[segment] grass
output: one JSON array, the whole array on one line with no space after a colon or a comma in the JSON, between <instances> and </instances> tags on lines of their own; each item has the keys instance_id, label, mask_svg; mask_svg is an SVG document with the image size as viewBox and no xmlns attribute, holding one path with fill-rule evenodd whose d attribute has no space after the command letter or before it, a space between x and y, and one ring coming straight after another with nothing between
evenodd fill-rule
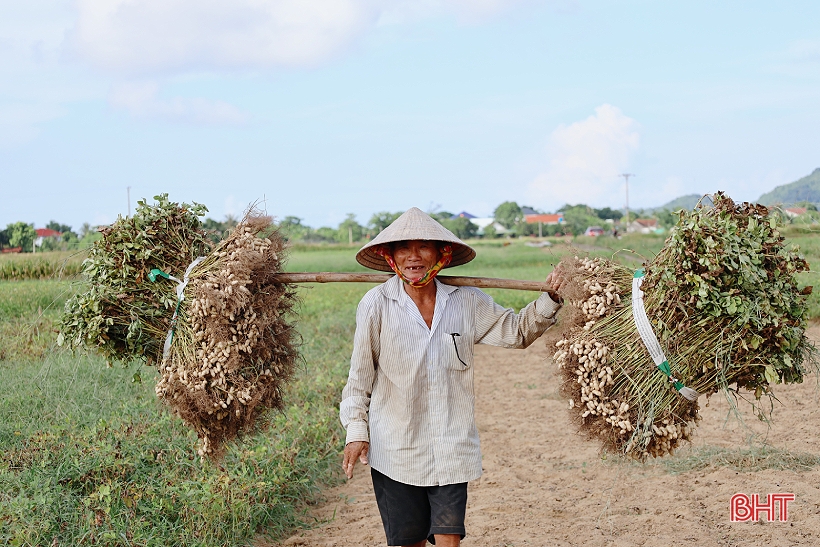
<instances>
[{"instance_id":1,"label":"grass","mask_svg":"<svg viewBox=\"0 0 820 547\"><path fill-rule=\"evenodd\" d=\"M27 281L5 282L0 281L0 344L0 362L13 356L29 358L43 358L54 341L54 332L65 301L72 289L68 281Z\"/></svg>"},{"instance_id":2,"label":"grass","mask_svg":"<svg viewBox=\"0 0 820 547\"><path fill-rule=\"evenodd\" d=\"M677 451L674 455L652 460L644 464L622 457L604 458L609 465L626 466L632 468L649 465L673 475L727 468L737 472L752 473L768 470L799 472L806 472L820 466L820 454L793 451L764 444L751 444L744 447L691 446Z\"/></svg>"},{"instance_id":3,"label":"grass","mask_svg":"<svg viewBox=\"0 0 820 547\"><path fill-rule=\"evenodd\" d=\"M795 472L809 471L820 465L820 455L802 452L794 452L765 445L740 448L728 448L709 446L699 447L662 460L659 464L671 474L679 474L703 470L709 468L726 467L738 472L757 472L765 470L787 470Z\"/></svg>"},{"instance_id":4,"label":"grass","mask_svg":"<svg viewBox=\"0 0 820 547\"><path fill-rule=\"evenodd\" d=\"M808 297L808 316L812 319L820 319L820 231L799 227L791 228L785 232L787 239L799 247L801 252L807 260L812 268L812 271L804 272L798 275L799 283L803 286L809 285L815 288L814 292Z\"/></svg>"},{"instance_id":5,"label":"grass","mask_svg":"<svg viewBox=\"0 0 820 547\"><path fill-rule=\"evenodd\" d=\"M356 284L302 286L299 318L304 363L289 389L287 409L271 416L271 427L232 446L221 464L204 463L195 458L195 436L160 406L153 393L154 372L136 362L106 368L102 358L56 351L53 330L72 285L63 280L0 282L0 375L4 392L0 399L0 545L78 545L208 546L245 544L261 533L280 539L298 526L308 525L305 509L318 498L319 488L342 480L337 459L344 441L336 410L347 373L358 300L372 285ZM579 251L609 257L625 246L634 248L647 259L662 246L663 238L630 236L621 240L578 238L568 243L555 239L553 247L535 248L518 241L473 242L479 254L474 262L446 273L542 280L563 256ZM707 466L738 466L748 471L761 468L796 469L817 465L817 457L765 449L734 450L707 448L668 461L669 473L684 473ZM294 247L288 271L365 271L355 263L355 246ZM500 304L518 309L536 297L536 293L489 290ZM820 241L812 234L792 234L813 262L820 262ZM619 253L632 266L639 267L642 258ZM815 317L820 306L813 300Z\"/></svg>"},{"instance_id":6,"label":"grass","mask_svg":"<svg viewBox=\"0 0 820 547\"><path fill-rule=\"evenodd\" d=\"M159 406L153 393L154 374L138 362L106 369L102 358L51 351L43 361L21 357L0 361L4 390L0 405L0 545L49 545L54 540L65 545L219 545L247 543L260 531L278 538L304 521L304 508L317 495L319 487L339 481L337 456L341 448L341 431L336 410L350 355L356 302L368 287L351 285L343 287L319 286L305 290L300 318L304 363L289 392L287 409L271 417L272 427L232 447L220 465L195 460L195 436ZM7 283L0 285L0 299L6 308L31 312L17 300L21 292ZM59 288L40 282L54 293Z\"/></svg>"}]
</instances>

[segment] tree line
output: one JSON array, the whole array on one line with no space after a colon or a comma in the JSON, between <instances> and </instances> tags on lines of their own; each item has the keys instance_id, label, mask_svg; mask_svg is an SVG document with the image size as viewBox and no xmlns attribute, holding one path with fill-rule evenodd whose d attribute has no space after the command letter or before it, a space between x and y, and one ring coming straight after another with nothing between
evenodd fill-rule
<instances>
[{"instance_id":1,"label":"tree line","mask_svg":"<svg viewBox=\"0 0 820 547\"><path fill-rule=\"evenodd\" d=\"M404 212L381 211L373 214L366 224L359 223L354 214L350 214L336 227L325 226L316 228L303 224L303 219L295 216L285 216L278 224L285 237L293 242L316 243L359 243L373 238ZM540 234L544 236L571 235L581 235L590 226L619 227L623 214L619 211L608 207L594 208L584 204L567 204L556 212L562 212L564 222L560 224L540 226ZM45 226L62 234L59 238L44 238L38 250L72 250L90 247L100 236L95 226L85 223L75 232L72 227L52 220ZM507 235L513 237L524 237L539 235L539 224L526 222L525 212L545 213L537 209L511 201L504 201L493 210L493 220L508 230ZM33 225L16 221L0 231L0 248L21 247L23 252L31 252L37 236ZM448 211L433 211L428 213L462 240L479 237L478 226L465 217L460 217ZM219 241L237 225L238 219L229 214L222 222L207 217L203 222L203 226L213 241ZM668 229L676 223L678 217L674 212L667 210L636 210L631 218L655 218L661 228ZM490 239L501 236L492 225L485 227L480 237ZM811 222L817 222L816 206L806 217L812 215ZM784 217L785 222L799 222Z\"/></svg>"},{"instance_id":2,"label":"tree line","mask_svg":"<svg viewBox=\"0 0 820 547\"><path fill-rule=\"evenodd\" d=\"M354 214L348 214L346 219L336 228L326 227L315 229L302 223L302 219L294 216L287 216L278 223L288 239L301 242L359 242L368 240L375 236L401 215L403 211L394 212L382 211L373 214L367 224L359 224ZM541 226L541 235L546 236L583 234L587 227L605 223L607 218L617 222L621 217L621 212L608 207L597 209L581 204L566 206L560 209L564 218L564 224ZM513 201L506 201L495 208L492 215L494 220L507 231L508 236L517 237L534 236L539 234L539 227L537 223L526 223L525 211L532 211L538 214L545 213L526 205L522 206ZM479 227L467 218L458 216L448 211L427 211L430 215L461 239L479 238ZM501 236L492 224L484 228L480 237L491 239Z\"/></svg>"},{"instance_id":3,"label":"tree line","mask_svg":"<svg viewBox=\"0 0 820 547\"><path fill-rule=\"evenodd\" d=\"M404 211L394 212L383 211L374 213L367 224L359 224L354 214L349 214L336 228L328 227L313 228L302 223L303 219L293 216L286 216L279 223L280 229L289 240L310 243L345 243L366 241L374 237L401 215ZM445 211L427 213L434 218L460 238L465 239L476 237L479 227L464 217L454 217L453 213Z\"/></svg>"},{"instance_id":4,"label":"tree line","mask_svg":"<svg viewBox=\"0 0 820 547\"><path fill-rule=\"evenodd\" d=\"M53 220L46 224L46 228L62 233L59 237L53 237L43 238L36 251L73 250L90 247L100 236L96 228L87 223L83 224L77 233L71 227ZM35 241L38 237L33 224L22 222L15 222L7 225L5 229L0 230L0 249L7 248L21 248L22 252L33 252Z\"/></svg>"}]
</instances>

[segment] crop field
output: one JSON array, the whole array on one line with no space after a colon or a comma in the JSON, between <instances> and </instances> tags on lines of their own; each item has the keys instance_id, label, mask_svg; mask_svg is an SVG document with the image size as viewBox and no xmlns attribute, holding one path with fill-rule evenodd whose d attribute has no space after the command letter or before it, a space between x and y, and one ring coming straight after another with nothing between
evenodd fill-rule
<instances>
[{"instance_id":1,"label":"crop field","mask_svg":"<svg viewBox=\"0 0 820 547\"><path fill-rule=\"evenodd\" d=\"M76 258L44 253L37 258L51 274L15 274L0 278L0 442L0 545L99 545L204 546L243 545L260 536L280 539L297 527L312 526L307 510L323 489L342 481L338 460L344 435L337 417L338 402L346 378L358 300L372 285L356 284L313 285L301 287L298 323L303 361L287 395L287 409L270 416L271 427L232 446L221 463L202 462L196 455L194 435L159 405L154 394L155 372L138 362L116 363L110 368L96 355L74 354L56 348L56 329L64 302L75 288L74 281L52 275L63 264L80 264ZM631 236L620 240L581 238L568 242L554 239L551 247L530 247L525 240L474 242L479 255L475 261L446 274L541 280L567 254L616 257L625 264L636 268L663 245L662 236ZM289 271L365 271L354 261L355 246L294 246L288 266ZM803 250L811 264L820 266L820 236L794 231L787 236ZM488 290L500 304L518 309L537 296L523 291ZM8 270L23 258L0 257L0 272ZM820 318L820 301L815 293L810 300L810 316ZM803 284L820 286L818 272L803 273Z\"/></svg>"},{"instance_id":2,"label":"crop field","mask_svg":"<svg viewBox=\"0 0 820 547\"><path fill-rule=\"evenodd\" d=\"M87 251L72 251L68 252L27 253L15 254L0 254L0 281L38 279L68 279L76 277L81 271L82 261L87 255Z\"/></svg>"}]
</instances>

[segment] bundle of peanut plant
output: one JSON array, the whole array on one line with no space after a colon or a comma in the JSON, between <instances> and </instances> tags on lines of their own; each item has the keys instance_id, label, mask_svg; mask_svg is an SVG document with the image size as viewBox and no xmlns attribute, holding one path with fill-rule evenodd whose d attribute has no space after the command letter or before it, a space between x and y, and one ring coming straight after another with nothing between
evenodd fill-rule
<instances>
[{"instance_id":1,"label":"bundle of peanut plant","mask_svg":"<svg viewBox=\"0 0 820 547\"><path fill-rule=\"evenodd\" d=\"M571 414L582 433L601 442L603 449L641 459L671 454L683 441L690 440L699 417L697 397L722 391L736 399L746 393L759 417L764 420L762 398L772 402L774 383L799 383L810 369L816 369L815 350L805 335L807 289L799 289L795 274L808 270L808 265L795 248L787 248L777 228L777 221L762 205L736 204L721 192L712 196L714 207L699 206L692 211L684 211L659 254L636 272L611 260L584 258L565 259L560 266L572 280L565 292L570 305L554 358L563 376L562 392L568 397Z\"/></svg>"},{"instance_id":2,"label":"bundle of peanut plant","mask_svg":"<svg viewBox=\"0 0 820 547\"><path fill-rule=\"evenodd\" d=\"M137 358L158 366L160 376L155 393L199 435L201 455L219 456L225 442L265 425L265 410L282 407L282 388L292 375L297 357L293 326L289 319L295 300L294 292L274 279L284 263L284 241L273 228L270 218L251 211L227 238L213 248L198 219L206 210L203 206L171 203L165 195L157 196L155 206L141 201L133 218L121 218L103 232L103 239L95 245L84 265L85 289L67 302L58 342L76 348L82 346L96 349L112 360L130 361Z\"/></svg>"},{"instance_id":3,"label":"bundle of peanut plant","mask_svg":"<svg viewBox=\"0 0 820 547\"><path fill-rule=\"evenodd\" d=\"M294 372L297 356L294 327L290 320L295 294L289 286L275 281L282 266L284 242L271 228L271 217L249 214L200 266L191 273L190 292L192 296L176 324L174 341L160 367L161 377L156 387L157 395L171 405L179 416L196 430L202 442L200 454L219 453L224 442L262 425L265 410L283 407L282 389Z\"/></svg>"}]
</instances>

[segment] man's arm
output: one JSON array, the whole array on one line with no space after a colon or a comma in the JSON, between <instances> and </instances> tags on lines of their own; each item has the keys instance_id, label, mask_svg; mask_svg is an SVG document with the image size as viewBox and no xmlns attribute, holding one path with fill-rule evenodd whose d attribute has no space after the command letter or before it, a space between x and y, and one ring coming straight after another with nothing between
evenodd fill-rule
<instances>
[{"instance_id":1,"label":"man's arm","mask_svg":"<svg viewBox=\"0 0 820 547\"><path fill-rule=\"evenodd\" d=\"M352 478L353 468L357 459L366 464L369 445L368 416L370 401L379 355L380 312L369 294L362 300L357 310L357 323L348 381L343 391L340 407L340 420L346 431L346 443L343 463L343 467L348 478Z\"/></svg>"},{"instance_id":2,"label":"man's arm","mask_svg":"<svg viewBox=\"0 0 820 547\"><path fill-rule=\"evenodd\" d=\"M555 322L554 318L562 304L553 300L548 293L542 293L540 297L523 308L518 315L513 310L504 308L494 302L490 296L480 291L477 301L476 318L476 335L475 342L480 343L512 348L526 348L533 342L550 326ZM546 282L554 293L559 293L565 283L563 276L556 270L547 277Z\"/></svg>"}]
</instances>

